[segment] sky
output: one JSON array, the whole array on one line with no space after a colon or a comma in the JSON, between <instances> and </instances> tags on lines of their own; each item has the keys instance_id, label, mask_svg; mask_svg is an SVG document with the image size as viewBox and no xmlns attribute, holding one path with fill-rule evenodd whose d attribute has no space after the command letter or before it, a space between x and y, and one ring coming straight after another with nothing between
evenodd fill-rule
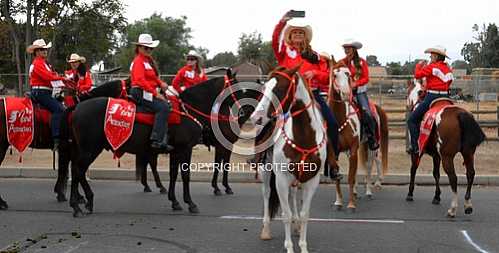
<instances>
[{"instance_id":1,"label":"sky","mask_svg":"<svg viewBox=\"0 0 499 253\"><path fill-rule=\"evenodd\" d=\"M187 24L192 30L191 44L209 49L208 58L225 51L237 52L238 40L242 33L250 33L256 31L262 34L264 40L271 40L272 31L279 20L288 9L304 10L307 16L298 22L309 24L313 29L312 48L318 52L328 52L339 58L344 56L341 45L344 40L352 37L365 45L359 52L361 56L376 55L381 63L421 58L429 58L423 53L426 48L436 45L444 45L452 60L462 59L460 52L464 44L473 39L472 25L477 24L499 23L499 0L475 0L471 1L441 0L398 1L394 0L321 1L309 0L251 0L243 1L231 0L196 0L182 1L160 0L123 0L127 6L126 16L130 23L147 17L156 12L168 16L174 17L187 16Z\"/></svg>"}]
</instances>

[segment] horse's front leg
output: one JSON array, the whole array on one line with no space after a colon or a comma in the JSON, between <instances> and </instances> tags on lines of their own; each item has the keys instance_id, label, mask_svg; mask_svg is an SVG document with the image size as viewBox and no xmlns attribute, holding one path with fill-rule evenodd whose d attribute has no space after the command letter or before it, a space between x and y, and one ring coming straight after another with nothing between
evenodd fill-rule
<instances>
[{"instance_id":1,"label":"horse's front leg","mask_svg":"<svg viewBox=\"0 0 499 253\"><path fill-rule=\"evenodd\" d=\"M285 232L285 237L284 246L288 253L294 253L292 238L291 240L291 233L292 213L291 208L289 202L289 190L292 180L289 180L289 177L283 173L288 173L276 170L276 185L280 203L282 210L282 219L284 224Z\"/></svg>"},{"instance_id":2,"label":"horse's front leg","mask_svg":"<svg viewBox=\"0 0 499 253\"><path fill-rule=\"evenodd\" d=\"M161 194L166 194L167 192L166 188L163 185L160 178L157 167L158 159L158 155L156 154L152 155L151 155L149 159L149 164L151 168L152 173L155 181L156 186L160 191Z\"/></svg>"},{"instance_id":3,"label":"horse's front leg","mask_svg":"<svg viewBox=\"0 0 499 253\"><path fill-rule=\"evenodd\" d=\"M440 174L440 167L441 159L439 154L435 153L433 156L433 174L435 181L435 194L431 204L435 204L436 205L440 204L441 199L440 197L441 193L440 184L439 186Z\"/></svg>"},{"instance_id":4,"label":"horse's front leg","mask_svg":"<svg viewBox=\"0 0 499 253\"><path fill-rule=\"evenodd\" d=\"M58 176L57 181L54 187L54 192L55 192L57 196L56 197L58 202L63 202L67 201L66 195L66 191L69 171L69 166L71 155L69 148L64 147L64 148L59 149L58 154Z\"/></svg>"},{"instance_id":5,"label":"horse's front leg","mask_svg":"<svg viewBox=\"0 0 499 253\"><path fill-rule=\"evenodd\" d=\"M411 154L411 163L410 176L409 191L406 198L406 201L413 201L413 193L415 185L415 179L416 173L418 166L417 164L418 154Z\"/></svg>"},{"instance_id":6,"label":"horse's front leg","mask_svg":"<svg viewBox=\"0 0 499 253\"><path fill-rule=\"evenodd\" d=\"M264 203L263 222L263 226L261 231L260 238L262 240L268 240L272 239L270 227L271 217L270 212L269 205L271 190L270 184L271 176L271 172L263 168L264 169L260 169L262 184L261 188L262 190L263 199Z\"/></svg>"},{"instance_id":7,"label":"horse's front leg","mask_svg":"<svg viewBox=\"0 0 499 253\"><path fill-rule=\"evenodd\" d=\"M349 160L349 171L348 175L349 193L349 202L347 208L353 212L355 211L356 207L356 198L354 190L355 185L356 181L357 165L357 160L358 156L357 153L357 149L355 149L351 151L351 152Z\"/></svg>"},{"instance_id":8,"label":"horse's front leg","mask_svg":"<svg viewBox=\"0 0 499 253\"><path fill-rule=\"evenodd\" d=\"M307 245L307 226L310 212L311 202L314 195L318 187L320 179L320 175L317 175L309 181L303 185L302 192L303 190L302 199L302 206L300 214L300 222L301 226L299 244L302 253L308 252Z\"/></svg>"},{"instance_id":9,"label":"horse's front leg","mask_svg":"<svg viewBox=\"0 0 499 253\"><path fill-rule=\"evenodd\" d=\"M175 187L178 174L179 167L180 165L178 152L172 152L174 153L170 153L170 169L169 174L170 176L168 194L168 199L171 201L172 205L172 209L175 211L179 211L183 210L182 206L180 204L177 200L175 194Z\"/></svg>"},{"instance_id":10,"label":"horse's front leg","mask_svg":"<svg viewBox=\"0 0 499 253\"><path fill-rule=\"evenodd\" d=\"M192 148L188 149L187 147L181 154L180 165L181 174L183 183L183 198L185 203L188 204L189 212L192 213L199 213L199 209L195 203L193 201L191 197L190 190L190 167L192 151Z\"/></svg>"}]
</instances>

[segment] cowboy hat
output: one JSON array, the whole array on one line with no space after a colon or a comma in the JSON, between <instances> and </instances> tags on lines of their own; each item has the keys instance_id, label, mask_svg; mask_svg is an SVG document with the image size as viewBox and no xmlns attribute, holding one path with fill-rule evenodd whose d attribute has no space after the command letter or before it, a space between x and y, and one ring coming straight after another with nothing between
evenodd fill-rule
<instances>
[{"instance_id":1,"label":"cowboy hat","mask_svg":"<svg viewBox=\"0 0 499 253\"><path fill-rule=\"evenodd\" d=\"M312 28L310 25L306 25L302 18L300 21L299 21L293 19L292 21L288 22L288 23L284 29L284 39L285 43L289 45L292 44L290 40L292 30L301 30L305 33L305 37L308 42L310 43L312 39L313 35Z\"/></svg>"},{"instance_id":2,"label":"cowboy hat","mask_svg":"<svg viewBox=\"0 0 499 253\"><path fill-rule=\"evenodd\" d=\"M84 63L86 62L86 58L78 55L79 54L74 53L72 54L71 54L69 59L66 61L69 63L79 62Z\"/></svg>"},{"instance_id":3,"label":"cowboy hat","mask_svg":"<svg viewBox=\"0 0 499 253\"><path fill-rule=\"evenodd\" d=\"M190 50L186 56L187 57L192 56L197 58L198 60L198 62L200 62L204 59L203 58L198 52L194 50Z\"/></svg>"},{"instance_id":4,"label":"cowboy hat","mask_svg":"<svg viewBox=\"0 0 499 253\"><path fill-rule=\"evenodd\" d=\"M438 54L450 59L446 52L446 48L442 46L438 45L433 47L432 47L425 50L424 53L433 53Z\"/></svg>"},{"instance_id":5,"label":"cowboy hat","mask_svg":"<svg viewBox=\"0 0 499 253\"><path fill-rule=\"evenodd\" d=\"M356 49L361 49L363 46L364 45L360 42L353 39L347 39L347 41L346 39L342 45L344 47L352 47Z\"/></svg>"},{"instance_id":6,"label":"cowboy hat","mask_svg":"<svg viewBox=\"0 0 499 253\"><path fill-rule=\"evenodd\" d=\"M52 43L50 41L47 45L43 39L37 39L39 40L35 40L32 45L28 46L26 50L28 53L32 53L37 49L44 48L42 49L47 49L52 47Z\"/></svg>"},{"instance_id":7,"label":"cowboy hat","mask_svg":"<svg viewBox=\"0 0 499 253\"><path fill-rule=\"evenodd\" d=\"M138 42L132 42L132 44L143 46L151 48L154 48L158 46L160 42L159 40L153 40L151 35L149 34L140 34L138 40Z\"/></svg>"}]
</instances>

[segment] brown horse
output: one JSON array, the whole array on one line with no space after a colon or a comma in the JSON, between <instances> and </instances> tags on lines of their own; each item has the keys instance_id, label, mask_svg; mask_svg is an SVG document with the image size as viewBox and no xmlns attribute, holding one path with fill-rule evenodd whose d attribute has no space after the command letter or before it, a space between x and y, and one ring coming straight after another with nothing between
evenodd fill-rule
<instances>
[{"instance_id":1,"label":"brown horse","mask_svg":"<svg viewBox=\"0 0 499 253\"><path fill-rule=\"evenodd\" d=\"M339 129L340 134L339 145L340 152L346 152L349 156L349 168L348 172L349 196L348 208L353 211L356 209L356 192L355 188L358 164L359 160L362 164L366 161L371 163L374 157L373 152L361 152L362 158L358 157L359 148L364 148L360 138L361 133L360 121L355 109L350 101L351 91L351 84L352 80L348 68L344 67L340 67L331 70L331 82L329 94L329 105L333 112L340 126ZM382 161L383 173L386 173L388 169L388 126L386 113L376 104L377 114L375 116L380 122L380 145L382 156ZM340 185L340 181L336 179L336 200L334 204L338 210L343 207L343 197ZM369 185L367 189L369 190L371 186Z\"/></svg>"},{"instance_id":2,"label":"brown horse","mask_svg":"<svg viewBox=\"0 0 499 253\"><path fill-rule=\"evenodd\" d=\"M464 205L465 210L465 214L471 214L473 210L471 200L471 190L473 183L475 173L474 164L474 155L477 147L487 138L471 113L462 108L454 106L444 107L438 114L440 115L433 126L427 144L423 150L421 150L421 155L425 153L429 154L433 160L433 174L436 186L435 194L432 203L435 204L440 204L440 196L441 192L439 184L440 176L440 164L442 163L444 170L447 174L453 195L451 205L447 212L448 217L456 217L458 203L457 186L457 178L454 166L454 158L457 153L461 153L464 160L464 164L466 168L467 186ZM416 172L419 165L420 155L416 154L411 154L411 161L410 180L409 191L406 200L413 201L413 193L414 189ZM417 81L408 91L408 108L412 109L415 108L420 94L421 86Z\"/></svg>"}]
</instances>

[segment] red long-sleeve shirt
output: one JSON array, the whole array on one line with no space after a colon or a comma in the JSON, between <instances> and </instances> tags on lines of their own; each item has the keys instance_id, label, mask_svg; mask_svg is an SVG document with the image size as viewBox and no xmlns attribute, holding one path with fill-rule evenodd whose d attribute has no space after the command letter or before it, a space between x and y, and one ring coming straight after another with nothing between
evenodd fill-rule
<instances>
[{"instance_id":1,"label":"red long-sleeve shirt","mask_svg":"<svg viewBox=\"0 0 499 253\"><path fill-rule=\"evenodd\" d=\"M428 65L424 66L420 64L416 64L415 70L414 77L418 79L425 77L426 81L425 89L427 90L444 91L448 91L451 84L453 80L452 70L445 62L439 61L440 62L431 63Z\"/></svg>"},{"instance_id":2,"label":"red long-sleeve shirt","mask_svg":"<svg viewBox=\"0 0 499 253\"><path fill-rule=\"evenodd\" d=\"M64 80L63 77L57 75L57 73L53 71L50 65L46 62L44 58L40 57L35 57L30 67L29 75L30 81L30 87L37 86L41 86L45 87L52 88L50 81Z\"/></svg>"},{"instance_id":3,"label":"red long-sleeve shirt","mask_svg":"<svg viewBox=\"0 0 499 253\"><path fill-rule=\"evenodd\" d=\"M92 88L93 82L89 71L87 71L84 77L79 76L79 73L75 70L71 69L66 71L65 72L66 77L72 80L76 81L77 85L78 92L80 93L87 92Z\"/></svg>"},{"instance_id":4,"label":"red long-sleeve shirt","mask_svg":"<svg viewBox=\"0 0 499 253\"><path fill-rule=\"evenodd\" d=\"M187 66L182 67L177 73L173 81L172 82L173 87L180 93L182 92L181 87L189 88L190 87L207 80L207 75L203 72L202 71L200 75L198 72L194 67L190 65L185 65Z\"/></svg>"},{"instance_id":5,"label":"red long-sleeve shirt","mask_svg":"<svg viewBox=\"0 0 499 253\"><path fill-rule=\"evenodd\" d=\"M133 87L138 87L144 90L144 91L152 93L155 97L158 94L156 88L159 87L162 82L159 78L158 74L156 72L152 66L152 59L149 57L139 53L136 56L130 67L131 75L131 83Z\"/></svg>"},{"instance_id":6,"label":"red long-sleeve shirt","mask_svg":"<svg viewBox=\"0 0 499 253\"><path fill-rule=\"evenodd\" d=\"M366 60L360 57L361 73L358 79L354 80L353 87L351 88L356 88L364 86L369 82L369 72L368 65ZM352 77L356 77L356 68L354 64L353 60L349 62L345 57L344 59L340 60L348 67Z\"/></svg>"}]
</instances>

